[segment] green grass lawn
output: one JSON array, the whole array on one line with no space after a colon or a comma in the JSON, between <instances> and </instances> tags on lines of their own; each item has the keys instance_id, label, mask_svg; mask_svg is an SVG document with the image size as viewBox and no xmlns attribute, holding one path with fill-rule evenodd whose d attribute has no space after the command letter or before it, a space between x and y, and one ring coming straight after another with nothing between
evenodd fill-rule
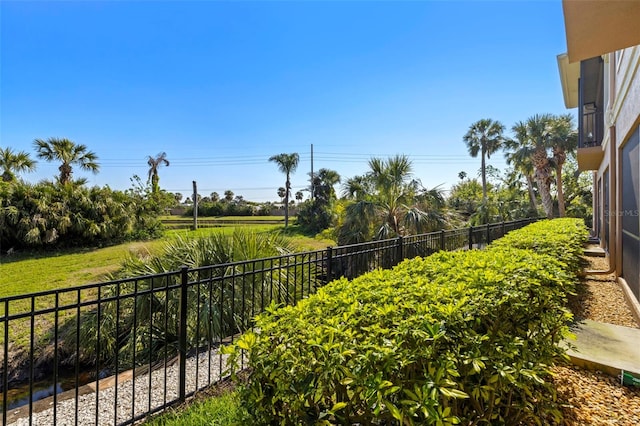
<instances>
[{"instance_id":1,"label":"green grass lawn","mask_svg":"<svg viewBox=\"0 0 640 426\"><path fill-rule=\"evenodd\" d=\"M228 392L215 397L203 399L199 399L187 405L160 415L151 419L144 424L152 426L218 426L241 425L244 411L235 392Z\"/></svg>"},{"instance_id":2,"label":"green grass lawn","mask_svg":"<svg viewBox=\"0 0 640 426\"><path fill-rule=\"evenodd\" d=\"M10 257L0 257L0 297L30 293L105 281L108 274L117 271L126 255L131 252L158 252L166 241L176 236L204 236L217 232L232 233L236 227L249 228L255 232L283 232L283 225L265 224L257 224L231 226L220 228L204 228L196 230L168 230L163 238L151 241L132 242L101 248L72 249L37 253L19 252ZM302 235L293 225L284 234L291 238L294 246L300 251L324 249L329 245L334 245L334 241L323 239L316 239Z\"/></svg>"}]
</instances>

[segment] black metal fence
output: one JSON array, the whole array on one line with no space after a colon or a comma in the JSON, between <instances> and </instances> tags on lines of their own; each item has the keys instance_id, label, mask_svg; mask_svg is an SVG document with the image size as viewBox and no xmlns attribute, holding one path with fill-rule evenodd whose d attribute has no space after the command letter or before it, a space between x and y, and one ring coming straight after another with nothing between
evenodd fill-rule
<instances>
[{"instance_id":1,"label":"black metal fence","mask_svg":"<svg viewBox=\"0 0 640 426\"><path fill-rule=\"evenodd\" d=\"M21 419L31 425L128 425L181 402L196 392L222 380L227 358L218 350L240 333L252 327L253 318L271 305L293 304L311 294L320 286L339 277L353 278L377 268L390 268L406 258L429 255L440 250L450 251L484 246L493 240L536 219L527 219L454 230L450 230L261 259L175 271L152 275L11 297L0 298L1 384L2 421L4 426Z\"/></svg>"}]
</instances>

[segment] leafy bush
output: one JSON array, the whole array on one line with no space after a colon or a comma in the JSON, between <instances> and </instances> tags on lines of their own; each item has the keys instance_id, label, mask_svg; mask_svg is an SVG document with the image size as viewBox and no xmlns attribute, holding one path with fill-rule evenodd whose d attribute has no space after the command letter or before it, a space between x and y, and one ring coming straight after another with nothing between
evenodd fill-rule
<instances>
[{"instance_id":1,"label":"leafy bush","mask_svg":"<svg viewBox=\"0 0 640 426\"><path fill-rule=\"evenodd\" d=\"M587 240L588 232L582 219L572 218L559 218L561 219L545 220L531 224L526 227L511 232L502 238L492 243L491 247L510 247L530 249L538 253L546 254L560 260L567 265L571 272L578 273L581 267L582 244Z\"/></svg>"},{"instance_id":2,"label":"leafy bush","mask_svg":"<svg viewBox=\"0 0 640 426\"><path fill-rule=\"evenodd\" d=\"M250 368L249 381L241 387L240 395L255 424L517 424L522 422L551 423L560 421L560 412L555 404L554 389L549 382L549 367L564 354L557 344L566 332L571 315L565 308L567 294L574 291L575 277L567 266L578 262L567 254L562 261L548 255L497 244L487 250L446 253L405 261L392 270L371 272L350 282L345 279L336 280L296 306L277 309L274 305L256 320L256 331L246 333L228 351L236 361L243 355ZM572 242L578 244L582 230L579 226L542 222L524 232L545 234L550 241L556 238L548 230L559 226Z\"/></svg>"},{"instance_id":3,"label":"leafy bush","mask_svg":"<svg viewBox=\"0 0 640 426\"><path fill-rule=\"evenodd\" d=\"M0 185L0 247L79 246L117 241L134 238L158 236L160 229L158 217L164 206L163 201L160 195L153 197L138 191L130 190L125 192L112 190L108 187L86 187L73 182L63 185L46 181L34 185L18 181Z\"/></svg>"}]
</instances>

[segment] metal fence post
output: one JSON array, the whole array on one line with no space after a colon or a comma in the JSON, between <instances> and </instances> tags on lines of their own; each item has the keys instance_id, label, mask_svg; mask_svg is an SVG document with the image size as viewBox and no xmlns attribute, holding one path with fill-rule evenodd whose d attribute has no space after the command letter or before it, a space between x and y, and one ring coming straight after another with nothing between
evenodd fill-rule
<instances>
[{"instance_id":1,"label":"metal fence post","mask_svg":"<svg viewBox=\"0 0 640 426\"><path fill-rule=\"evenodd\" d=\"M332 251L333 251L331 246L330 246L328 247L327 248L327 254L326 258L327 260L326 271L326 275L327 283L331 282L332 280Z\"/></svg>"},{"instance_id":2,"label":"metal fence post","mask_svg":"<svg viewBox=\"0 0 640 426\"><path fill-rule=\"evenodd\" d=\"M440 247L443 252L445 249L445 233L444 229L440 231Z\"/></svg>"},{"instance_id":3,"label":"metal fence post","mask_svg":"<svg viewBox=\"0 0 640 426\"><path fill-rule=\"evenodd\" d=\"M397 249L396 256L397 260L396 263L400 263L404 258L403 247L403 238L402 236L398 236L397 241Z\"/></svg>"},{"instance_id":4,"label":"metal fence post","mask_svg":"<svg viewBox=\"0 0 640 426\"><path fill-rule=\"evenodd\" d=\"M470 226L469 229L468 242L468 246L469 250L472 250L473 248L473 226Z\"/></svg>"},{"instance_id":5,"label":"metal fence post","mask_svg":"<svg viewBox=\"0 0 640 426\"><path fill-rule=\"evenodd\" d=\"M491 241L490 228L490 224L487 224L486 227L486 244L489 245Z\"/></svg>"},{"instance_id":6,"label":"metal fence post","mask_svg":"<svg viewBox=\"0 0 640 426\"><path fill-rule=\"evenodd\" d=\"M182 266L181 269L180 306L178 330L179 360L179 401L184 403L186 392L186 364L187 342L187 312L188 306L187 302L188 266Z\"/></svg>"},{"instance_id":7,"label":"metal fence post","mask_svg":"<svg viewBox=\"0 0 640 426\"><path fill-rule=\"evenodd\" d=\"M505 235L506 231L505 225L505 221L502 221L501 228L501 237L503 237Z\"/></svg>"}]
</instances>

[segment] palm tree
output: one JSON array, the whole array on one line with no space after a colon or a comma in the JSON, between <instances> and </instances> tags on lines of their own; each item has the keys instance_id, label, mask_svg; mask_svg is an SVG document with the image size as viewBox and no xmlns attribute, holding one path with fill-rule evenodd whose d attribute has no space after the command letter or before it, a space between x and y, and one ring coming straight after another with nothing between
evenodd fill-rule
<instances>
[{"instance_id":1,"label":"palm tree","mask_svg":"<svg viewBox=\"0 0 640 426\"><path fill-rule=\"evenodd\" d=\"M288 228L289 205L289 198L291 191L290 174L295 172L299 162L299 157L298 153L293 153L289 154L284 153L276 155L269 158L269 161L277 164L279 171L286 175L285 190L285 228Z\"/></svg>"},{"instance_id":2,"label":"palm tree","mask_svg":"<svg viewBox=\"0 0 640 426\"><path fill-rule=\"evenodd\" d=\"M283 187L279 187L277 191L277 195L280 197L281 201L282 203L286 195L286 189Z\"/></svg>"},{"instance_id":3,"label":"palm tree","mask_svg":"<svg viewBox=\"0 0 640 426\"><path fill-rule=\"evenodd\" d=\"M97 162L98 157L94 152L88 151L86 145L81 144L77 144L65 138L50 138L45 141L41 139L35 139L34 142L38 157L50 161L59 161L62 163L59 168L60 174L58 179L60 184L65 185L71 181L72 172L72 165L78 165L81 169L97 173L99 169L99 165Z\"/></svg>"},{"instance_id":4,"label":"palm tree","mask_svg":"<svg viewBox=\"0 0 640 426\"><path fill-rule=\"evenodd\" d=\"M554 117L550 114L535 115L529 118L524 122L520 121L515 124L512 129L515 134L525 143L520 149L519 157L529 157L534 168L534 176L547 218L553 218L553 201L550 190L550 186L553 179L551 173L552 168L547 152L551 145Z\"/></svg>"},{"instance_id":5,"label":"palm tree","mask_svg":"<svg viewBox=\"0 0 640 426\"><path fill-rule=\"evenodd\" d=\"M506 161L508 165L513 165L515 172L521 174L526 179L530 206L532 212L537 212L538 207L534 187L534 168L531 159L531 154L528 148L526 126L517 123L512 129L515 134L515 138L507 139L505 143L506 150L505 155Z\"/></svg>"},{"instance_id":6,"label":"palm tree","mask_svg":"<svg viewBox=\"0 0 640 426\"><path fill-rule=\"evenodd\" d=\"M564 218L565 214L565 205L562 176L562 168L566 161L567 154L574 152L577 148L577 132L574 126L572 114L565 114L553 118L551 137L550 141L553 155L552 162L556 172L556 183L558 200L559 216Z\"/></svg>"},{"instance_id":7,"label":"palm tree","mask_svg":"<svg viewBox=\"0 0 640 426\"><path fill-rule=\"evenodd\" d=\"M156 193L159 192L159 181L158 170L161 165L164 164L167 166L171 165L166 158L167 154L165 152L161 152L154 157L152 156L148 156L148 163L149 167L148 178L151 182L152 186L152 193Z\"/></svg>"},{"instance_id":8,"label":"palm tree","mask_svg":"<svg viewBox=\"0 0 640 426\"><path fill-rule=\"evenodd\" d=\"M425 190L418 180L412 179L412 165L407 156L399 155L385 160L373 158L369 161L370 172L364 176L347 180L343 188L343 193L355 195L355 201L345 208L345 220L339 231L339 244L345 244L361 242L369 240L372 234L375 239L383 239L415 232L421 232L440 227L444 224L444 216L440 213L445 201L439 189Z\"/></svg>"},{"instance_id":9,"label":"palm tree","mask_svg":"<svg viewBox=\"0 0 640 426\"><path fill-rule=\"evenodd\" d=\"M320 199L321 201L326 203L337 198L334 186L340 182L341 178L338 172L334 170L325 168L321 168L318 172L314 174L311 181L312 183L314 199Z\"/></svg>"},{"instance_id":10,"label":"palm tree","mask_svg":"<svg viewBox=\"0 0 640 426\"><path fill-rule=\"evenodd\" d=\"M501 148L504 139L503 135L504 127L499 121L494 121L490 119L481 119L471 125L468 131L463 138L468 148L470 155L475 158L480 152L481 156L481 170L483 194L483 203L487 203L487 193L485 156L488 160L491 155Z\"/></svg>"},{"instance_id":11,"label":"palm tree","mask_svg":"<svg viewBox=\"0 0 640 426\"><path fill-rule=\"evenodd\" d=\"M234 196L234 192L230 190L225 190L224 194L224 198L225 202L229 203L232 201L233 201Z\"/></svg>"},{"instance_id":12,"label":"palm tree","mask_svg":"<svg viewBox=\"0 0 640 426\"><path fill-rule=\"evenodd\" d=\"M29 154L23 151L15 152L9 147L5 148L0 148L0 169L2 169L2 180L6 182L16 181L16 173L27 171L29 172L35 170L36 162L29 157Z\"/></svg>"},{"instance_id":13,"label":"palm tree","mask_svg":"<svg viewBox=\"0 0 640 426\"><path fill-rule=\"evenodd\" d=\"M303 193L301 191L297 191L295 194L295 197L298 202L301 202L303 199Z\"/></svg>"}]
</instances>

